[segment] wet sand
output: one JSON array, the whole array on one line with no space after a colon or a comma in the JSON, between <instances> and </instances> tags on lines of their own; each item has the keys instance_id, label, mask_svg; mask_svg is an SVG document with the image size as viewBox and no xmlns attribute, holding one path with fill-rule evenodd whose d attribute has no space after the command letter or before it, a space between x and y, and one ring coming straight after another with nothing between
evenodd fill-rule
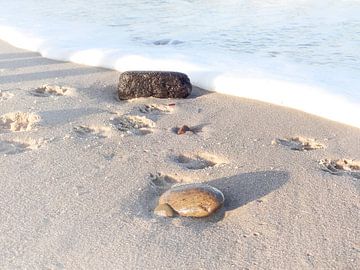
<instances>
[{"instance_id":1,"label":"wet sand","mask_svg":"<svg viewBox=\"0 0 360 270\"><path fill-rule=\"evenodd\" d=\"M294 110L255 101L218 94L195 88L191 96L182 100L140 99L120 102L116 97L116 88L119 72L45 59L36 53L20 50L0 41L0 269L270 269L358 269L360 264L360 202L359 197L360 183L356 173L330 173L319 161L345 158L360 160L360 130ZM153 186L154 179L166 188L168 178L171 183L197 183L204 182L221 190L225 196L225 206L212 217L200 219L182 217L162 218L153 213L162 190ZM294 142L286 138L314 139L323 146L306 152L306 147L292 147ZM186 124L193 131L177 136L176 129ZM44 83L53 87L43 88Z\"/></svg>"}]
</instances>

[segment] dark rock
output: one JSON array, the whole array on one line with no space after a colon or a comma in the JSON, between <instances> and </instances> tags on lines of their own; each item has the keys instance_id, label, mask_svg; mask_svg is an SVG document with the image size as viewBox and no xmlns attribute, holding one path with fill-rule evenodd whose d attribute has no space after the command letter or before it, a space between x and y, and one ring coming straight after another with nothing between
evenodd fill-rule
<instances>
[{"instance_id":1,"label":"dark rock","mask_svg":"<svg viewBox=\"0 0 360 270\"><path fill-rule=\"evenodd\" d=\"M119 79L118 92L119 99L123 100L141 97L149 97L151 96L159 98L184 98L190 95L193 88L187 75L182 73L176 72L150 71L129 71L121 74Z\"/></svg>"}]
</instances>

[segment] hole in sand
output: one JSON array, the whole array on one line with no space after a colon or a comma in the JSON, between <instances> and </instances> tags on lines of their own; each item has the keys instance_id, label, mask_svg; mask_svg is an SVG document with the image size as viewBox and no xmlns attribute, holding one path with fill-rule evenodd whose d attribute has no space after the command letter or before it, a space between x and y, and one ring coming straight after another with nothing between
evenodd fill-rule
<instances>
[{"instance_id":1,"label":"hole in sand","mask_svg":"<svg viewBox=\"0 0 360 270\"><path fill-rule=\"evenodd\" d=\"M44 85L42 86L37 88L32 91L31 94L35 96L41 97L56 96L60 96L69 95L74 92L74 88L62 86L54 85Z\"/></svg>"},{"instance_id":2,"label":"hole in sand","mask_svg":"<svg viewBox=\"0 0 360 270\"><path fill-rule=\"evenodd\" d=\"M43 144L31 139L26 139L28 140L24 140L4 141L0 141L0 153L7 155L19 154L20 153L31 150L37 149Z\"/></svg>"},{"instance_id":3,"label":"hole in sand","mask_svg":"<svg viewBox=\"0 0 360 270\"><path fill-rule=\"evenodd\" d=\"M32 129L36 124L36 123L40 121L40 116L37 115L33 113L16 112L14 113L10 113L0 116L0 133L5 131L10 131L14 132L21 131L28 131Z\"/></svg>"},{"instance_id":4,"label":"hole in sand","mask_svg":"<svg viewBox=\"0 0 360 270\"><path fill-rule=\"evenodd\" d=\"M75 188L75 192L77 196L80 196L90 193L88 189L82 185L75 185L74 190Z\"/></svg>"},{"instance_id":5,"label":"hole in sand","mask_svg":"<svg viewBox=\"0 0 360 270\"><path fill-rule=\"evenodd\" d=\"M152 133L149 129L155 127L155 123L151 120L143 116L125 115L124 116L113 118L110 122L113 127L118 130L124 132L131 133L137 135L146 135Z\"/></svg>"},{"instance_id":6,"label":"hole in sand","mask_svg":"<svg viewBox=\"0 0 360 270\"><path fill-rule=\"evenodd\" d=\"M291 149L291 150L304 151L320 149L326 148L324 147L326 146L316 141L315 139L302 137L298 136L299 137L294 137L283 139L277 139L272 142L272 144L279 144L287 147Z\"/></svg>"},{"instance_id":7,"label":"hole in sand","mask_svg":"<svg viewBox=\"0 0 360 270\"><path fill-rule=\"evenodd\" d=\"M173 111L173 109L171 106L160 104L145 104L141 106L137 109L142 113L147 114L154 114L169 113Z\"/></svg>"},{"instance_id":8,"label":"hole in sand","mask_svg":"<svg viewBox=\"0 0 360 270\"><path fill-rule=\"evenodd\" d=\"M209 154L203 153L195 155L187 155L181 154L172 158L177 163L183 166L188 169L193 170L197 170L204 169L209 167L213 167L219 164L223 164L224 162L217 157Z\"/></svg>"},{"instance_id":9,"label":"hole in sand","mask_svg":"<svg viewBox=\"0 0 360 270\"><path fill-rule=\"evenodd\" d=\"M329 159L324 159L319 162L322 167L323 170L336 175L350 175L354 177L355 178L360 179L360 161L356 160L346 159L333 159L335 160Z\"/></svg>"},{"instance_id":10,"label":"hole in sand","mask_svg":"<svg viewBox=\"0 0 360 270\"><path fill-rule=\"evenodd\" d=\"M109 137L111 131L110 128L94 126L86 126L81 125L73 127L74 132L80 137L89 137L104 138Z\"/></svg>"},{"instance_id":11,"label":"hole in sand","mask_svg":"<svg viewBox=\"0 0 360 270\"><path fill-rule=\"evenodd\" d=\"M156 191L159 193L161 193L168 189L170 189L173 185L183 182L180 180L178 180L171 176L160 173L155 173L157 174L151 174L149 175L150 183L151 187Z\"/></svg>"}]
</instances>

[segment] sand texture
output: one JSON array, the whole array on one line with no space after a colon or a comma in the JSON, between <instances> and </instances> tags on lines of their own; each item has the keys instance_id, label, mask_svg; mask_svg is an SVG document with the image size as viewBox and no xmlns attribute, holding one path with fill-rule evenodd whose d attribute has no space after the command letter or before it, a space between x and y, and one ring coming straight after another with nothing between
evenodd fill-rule
<instances>
[{"instance_id":1,"label":"sand texture","mask_svg":"<svg viewBox=\"0 0 360 270\"><path fill-rule=\"evenodd\" d=\"M143 98L121 102L117 98L118 72L45 59L36 53L20 50L0 41L0 269L360 269L360 178L355 165L360 158L360 130L297 111L249 100L208 92L195 87L186 100ZM170 187L180 183L206 183L221 190L225 197L224 206L213 216L202 219L179 217L169 218L156 216L154 212L159 196ZM191 131L178 135L177 130L186 124Z\"/></svg>"}]
</instances>

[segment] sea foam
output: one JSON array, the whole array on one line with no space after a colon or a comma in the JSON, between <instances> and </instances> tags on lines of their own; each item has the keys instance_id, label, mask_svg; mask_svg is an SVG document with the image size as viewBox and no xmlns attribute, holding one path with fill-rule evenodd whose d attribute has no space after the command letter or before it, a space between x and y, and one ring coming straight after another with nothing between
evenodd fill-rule
<instances>
[{"instance_id":1,"label":"sea foam","mask_svg":"<svg viewBox=\"0 0 360 270\"><path fill-rule=\"evenodd\" d=\"M0 11L0 38L17 47L39 52L45 57L88 65L105 67L120 71L133 70L172 70L187 73L194 85L217 92L263 101L296 109L360 128L360 21L358 17L360 10L360 2L355 0L343 1L324 0L320 1L242 1L230 0L225 3L216 1L187 1L183 0L165 1L117 1L113 0L99 1L90 0L62 1L39 1L1 0L3 5Z\"/></svg>"}]
</instances>

